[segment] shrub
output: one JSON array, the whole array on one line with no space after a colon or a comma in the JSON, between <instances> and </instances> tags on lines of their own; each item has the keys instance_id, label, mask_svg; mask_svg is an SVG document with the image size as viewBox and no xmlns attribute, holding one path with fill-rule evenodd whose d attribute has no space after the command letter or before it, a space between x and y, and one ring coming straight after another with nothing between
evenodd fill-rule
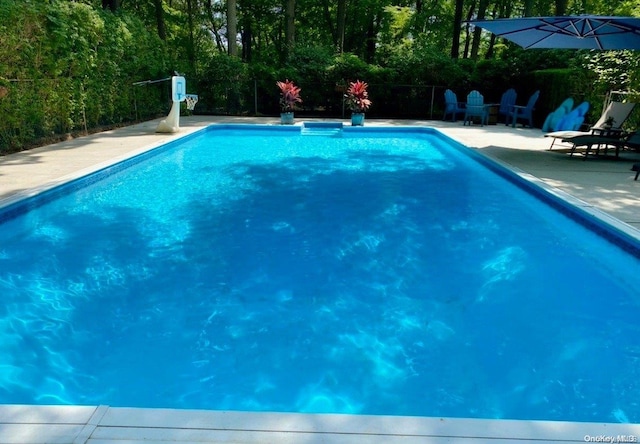
<instances>
[{"instance_id":1,"label":"shrub","mask_svg":"<svg viewBox=\"0 0 640 444\"><path fill-rule=\"evenodd\" d=\"M247 102L250 92L252 84L247 65L242 62L240 58L229 56L225 54L214 54L204 70L197 78L197 90L199 97L198 108L199 112L226 113L235 114L251 106Z\"/></svg>"}]
</instances>

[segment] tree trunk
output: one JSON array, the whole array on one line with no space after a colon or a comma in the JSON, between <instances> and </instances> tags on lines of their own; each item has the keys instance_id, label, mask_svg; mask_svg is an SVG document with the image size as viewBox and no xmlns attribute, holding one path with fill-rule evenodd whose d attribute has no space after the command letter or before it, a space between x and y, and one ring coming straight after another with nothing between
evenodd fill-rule
<instances>
[{"instance_id":1,"label":"tree trunk","mask_svg":"<svg viewBox=\"0 0 640 444\"><path fill-rule=\"evenodd\" d=\"M189 37L187 47L187 56L193 72L197 71L196 70L196 52L195 47L194 24L194 2L197 0L186 0L187 10L187 17L188 35Z\"/></svg>"},{"instance_id":2,"label":"tree trunk","mask_svg":"<svg viewBox=\"0 0 640 444\"><path fill-rule=\"evenodd\" d=\"M377 39L377 29L379 29L379 24L377 18L372 18L369 24L367 29L366 52L366 59L367 63L373 63L375 56L376 47Z\"/></svg>"},{"instance_id":3,"label":"tree trunk","mask_svg":"<svg viewBox=\"0 0 640 444\"><path fill-rule=\"evenodd\" d=\"M471 41L471 36L470 29L471 25L467 22L472 19L475 12L476 2L477 1L473 0L469 8L468 13L466 19L467 23L465 25L465 36L464 57L465 59L469 57L469 53Z\"/></svg>"},{"instance_id":4,"label":"tree trunk","mask_svg":"<svg viewBox=\"0 0 640 444\"><path fill-rule=\"evenodd\" d=\"M328 0L322 0L323 10L323 14L325 21L325 25L330 32L334 46L337 48L339 46L338 41L336 30L334 26L334 22L332 18L329 5Z\"/></svg>"},{"instance_id":5,"label":"tree trunk","mask_svg":"<svg viewBox=\"0 0 640 444\"><path fill-rule=\"evenodd\" d=\"M459 57L461 31L461 27L463 8L464 0L456 0L455 5L455 10L453 24L453 34L451 52L451 58L458 59Z\"/></svg>"},{"instance_id":6,"label":"tree trunk","mask_svg":"<svg viewBox=\"0 0 640 444\"><path fill-rule=\"evenodd\" d=\"M227 30L228 52L229 56L237 56L238 54L237 43L236 39L237 31L237 15L236 0L227 0Z\"/></svg>"},{"instance_id":7,"label":"tree trunk","mask_svg":"<svg viewBox=\"0 0 640 444\"><path fill-rule=\"evenodd\" d=\"M162 0L154 0L154 4L156 21L158 34L161 40L166 40L166 29L164 17L164 11L162 5Z\"/></svg>"},{"instance_id":8,"label":"tree trunk","mask_svg":"<svg viewBox=\"0 0 640 444\"><path fill-rule=\"evenodd\" d=\"M285 33L286 45L286 49L287 59L291 54L295 45L295 10L296 0L286 0L285 14L286 22Z\"/></svg>"},{"instance_id":9,"label":"tree trunk","mask_svg":"<svg viewBox=\"0 0 640 444\"><path fill-rule=\"evenodd\" d=\"M474 30L470 57L474 60L478 58L478 54L479 50L482 29L476 26ZM477 19L482 21L485 17L486 11L489 3L488 0L480 0L478 8L478 12Z\"/></svg>"},{"instance_id":10,"label":"tree trunk","mask_svg":"<svg viewBox=\"0 0 640 444\"><path fill-rule=\"evenodd\" d=\"M345 35L346 13L346 0L338 0L337 11L337 49L340 54L342 54L344 50Z\"/></svg>"},{"instance_id":11,"label":"tree trunk","mask_svg":"<svg viewBox=\"0 0 640 444\"><path fill-rule=\"evenodd\" d=\"M245 62L250 62L252 57L252 41L253 37L252 22L250 14L243 14L242 19L242 26L241 37L242 43L242 57Z\"/></svg>"},{"instance_id":12,"label":"tree trunk","mask_svg":"<svg viewBox=\"0 0 640 444\"><path fill-rule=\"evenodd\" d=\"M556 16L561 16L566 15L568 1L566 0L556 0L555 2L556 12Z\"/></svg>"},{"instance_id":13,"label":"tree trunk","mask_svg":"<svg viewBox=\"0 0 640 444\"><path fill-rule=\"evenodd\" d=\"M215 16L213 8L212 0L206 0L205 6L210 22L210 30L214 36L216 42L216 46L219 53L229 52L224 45L220 34L220 30L216 23Z\"/></svg>"},{"instance_id":14,"label":"tree trunk","mask_svg":"<svg viewBox=\"0 0 640 444\"><path fill-rule=\"evenodd\" d=\"M513 3L507 0L500 3L494 5L492 16L500 18L507 18L511 16L512 9ZM494 47L496 39L495 34L492 34L490 40L489 48L486 54L485 58L488 59L492 58L494 54Z\"/></svg>"}]
</instances>

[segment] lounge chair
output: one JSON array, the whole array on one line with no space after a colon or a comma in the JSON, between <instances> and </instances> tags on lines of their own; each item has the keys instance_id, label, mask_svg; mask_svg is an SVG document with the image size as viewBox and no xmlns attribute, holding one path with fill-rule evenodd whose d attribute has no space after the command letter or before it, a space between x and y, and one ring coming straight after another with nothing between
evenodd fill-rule
<instances>
[{"instance_id":1,"label":"lounge chair","mask_svg":"<svg viewBox=\"0 0 640 444\"><path fill-rule=\"evenodd\" d=\"M445 100L445 111L443 116L443 120L447 120L447 115L451 115L451 121L457 121L457 114L461 114L465 113L464 104L458 102L457 96L452 90L448 89L444 92Z\"/></svg>"},{"instance_id":2,"label":"lounge chair","mask_svg":"<svg viewBox=\"0 0 640 444\"><path fill-rule=\"evenodd\" d=\"M557 127L560 122L566 115L570 113L572 109L575 101L571 98L566 98L562 103L556 110L549 114L545 120L542 127L542 131L545 132L558 131Z\"/></svg>"},{"instance_id":3,"label":"lounge chair","mask_svg":"<svg viewBox=\"0 0 640 444\"><path fill-rule=\"evenodd\" d=\"M599 155L600 150L603 146L606 152L611 147L615 148L615 157L619 157L619 153L620 149L640 149L640 130L635 131L624 135L621 132L619 137L613 137L609 135L598 135L590 134L577 136L562 140L573 144L570 155L573 155L577 147L585 146L586 147L584 159L586 159L592 148L595 147L595 154Z\"/></svg>"},{"instance_id":4,"label":"lounge chair","mask_svg":"<svg viewBox=\"0 0 640 444\"><path fill-rule=\"evenodd\" d=\"M571 139L572 137L592 135L600 135L604 136L611 135L615 137L622 135L622 126L628 118L635 106L635 103L611 102L597 121L588 131L577 131L573 130L567 131L556 131L545 134L544 136L554 138L549 149L551 150L557 140L564 140Z\"/></svg>"},{"instance_id":5,"label":"lounge chair","mask_svg":"<svg viewBox=\"0 0 640 444\"><path fill-rule=\"evenodd\" d=\"M498 118L503 117L506 125L509 114L512 110L512 108L515 104L517 96L516 89L511 88L506 91L502 95L500 104L498 112Z\"/></svg>"},{"instance_id":6,"label":"lounge chair","mask_svg":"<svg viewBox=\"0 0 640 444\"><path fill-rule=\"evenodd\" d=\"M524 106L515 105L513 106L509 116L512 122L512 127L515 128L516 124L519 119L525 119L528 123L529 127L533 128L533 117L532 115L534 107L539 97L540 92L539 90L531 95L526 105Z\"/></svg>"},{"instance_id":7,"label":"lounge chair","mask_svg":"<svg viewBox=\"0 0 640 444\"><path fill-rule=\"evenodd\" d=\"M488 123L488 112L487 108L484 103L484 98L482 94L475 90L468 93L465 109L465 114L464 118L463 125L466 125L469 121L469 125L473 122L474 118L479 118L481 125L484 125Z\"/></svg>"}]
</instances>

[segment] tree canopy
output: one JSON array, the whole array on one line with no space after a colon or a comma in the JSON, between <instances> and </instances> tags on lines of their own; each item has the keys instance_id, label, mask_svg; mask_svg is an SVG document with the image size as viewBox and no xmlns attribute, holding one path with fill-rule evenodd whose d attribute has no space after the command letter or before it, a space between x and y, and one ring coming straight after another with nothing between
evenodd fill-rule
<instances>
[{"instance_id":1,"label":"tree canopy","mask_svg":"<svg viewBox=\"0 0 640 444\"><path fill-rule=\"evenodd\" d=\"M529 85L536 71L555 70L550 78L572 78L571 91L560 91L558 95L575 92L585 97L601 97L611 89L640 90L639 55L635 51L601 52L522 49L466 23L469 19L568 14L598 14L640 16L640 4L635 0L458 0L53 0L0 0L0 110L7 118L0 126L0 151L20 146L30 139L81 129L153 116L164 111L167 92L161 88L132 88L136 82L167 77L173 70L183 73L201 96L201 106L209 112L270 112L278 107L274 81L289 78L303 86L302 95L319 109L332 106L322 102L344 82L362 79L369 82L377 104L393 110L393 96L424 101L428 92L416 88L425 86L454 87L461 91L482 87L491 93L508 85ZM255 91L263 97L255 110ZM382 106L375 106L371 112L381 112Z\"/></svg>"}]
</instances>

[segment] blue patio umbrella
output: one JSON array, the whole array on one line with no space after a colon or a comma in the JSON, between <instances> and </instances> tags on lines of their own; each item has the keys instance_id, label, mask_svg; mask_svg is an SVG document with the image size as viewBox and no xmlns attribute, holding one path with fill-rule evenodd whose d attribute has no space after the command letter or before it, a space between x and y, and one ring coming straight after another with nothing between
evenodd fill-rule
<instances>
[{"instance_id":1,"label":"blue patio umbrella","mask_svg":"<svg viewBox=\"0 0 640 444\"><path fill-rule=\"evenodd\" d=\"M580 15L572 16L531 17L488 20L476 20L467 22L488 30L499 36L514 42L526 49L531 48L597 49L606 50L640 49L640 18L634 17Z\"/></svg>"}]
</instances>

